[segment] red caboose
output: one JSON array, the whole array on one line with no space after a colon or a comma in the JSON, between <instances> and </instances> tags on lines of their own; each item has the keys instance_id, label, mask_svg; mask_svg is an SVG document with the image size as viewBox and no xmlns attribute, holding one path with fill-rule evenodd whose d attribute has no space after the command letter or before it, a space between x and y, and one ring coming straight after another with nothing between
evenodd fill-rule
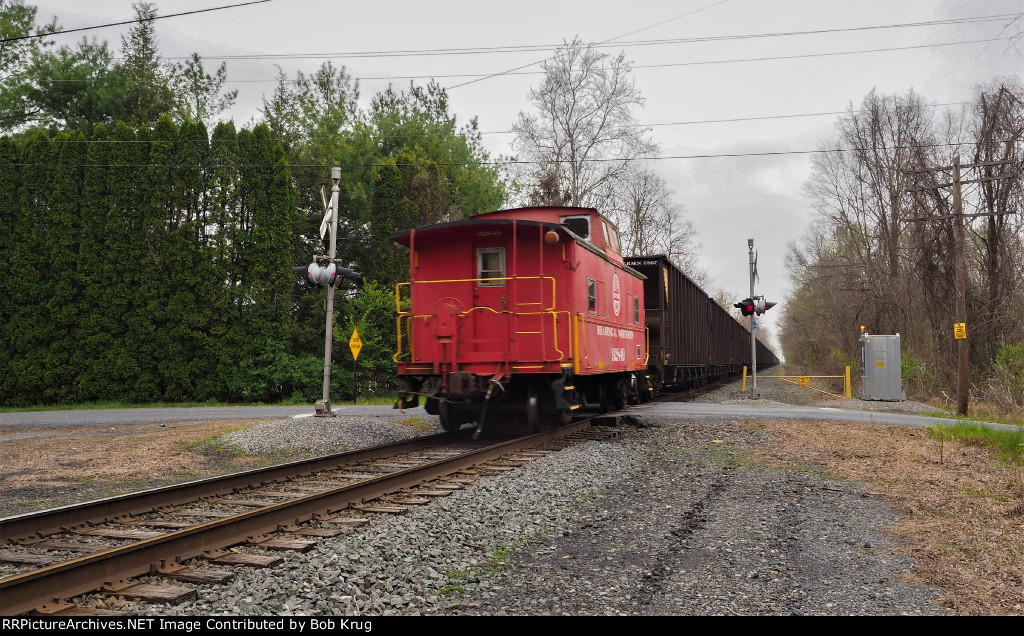
<instances>
[{"instance_id":1,"label":"red caboose","mask_svg":"<svg viewBox=\"0 0 1024 636\"><path fill-rule=\"evenodd\" d=\"M420 227L393 237L410 250L410 281L396 286L398 342L399 406L417 406L419 395L425 395L427 412L439 415L445 429L455 431L465 423L491 421L524 411L530 426L538 431L570 420L573 409L595 403L608 411L644 395L647 361L642 275L625 265L619 252L617 228L593 208L524 208L486 213L461 221Z\"/></svg>"}]
</instances>

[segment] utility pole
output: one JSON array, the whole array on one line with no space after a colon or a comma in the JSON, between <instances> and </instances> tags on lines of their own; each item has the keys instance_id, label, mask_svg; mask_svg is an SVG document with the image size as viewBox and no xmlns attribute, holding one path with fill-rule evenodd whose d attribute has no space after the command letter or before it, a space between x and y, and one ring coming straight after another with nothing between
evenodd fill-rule
<instances>
[{"instance_id":1,"label":"utility pole","mask_svg":"<svg viewBox=\"0 0 1024 636\"><path fill-rule=\"evenodd\" d=\"M751 355L751 363L752 381L750 398L753 399L757 397L756 350L756 313L752 313L750 317ZM750 238L748 241L748 251L750 278L750 298L756 301L754 293L755 279L757 275L756 268L756 259L753 247L754 239Z\"/></svg>"},{"instance_id":2,"label":"utility pole","mask_svg":"<svg viewBox=\"0 0 1024 636\"><path fill-rule=\"evenodd\" d=\"M330 396L331 366L333 330L333 316L335 289L335 285L329 285L326 304L326 323L325 354L323 388L323 398L316 403L315 416L329 417L334 415L331 407ZM330 235L329 262L333 264L336 257L337 239L338 211L341 171L341 167L333 167L331 176L333 185L329 211L330 217Z\"/></svg>"},{"instance_id":3,"label":"utility pole","mask_svg":"<svg viewBox=\"0 0 1024 636\"><path fill-rule=\"evenodd\" d=\"M947 219L953 219L956 297L956 322L954 326L954 335L957 345L958 373L957 396L957 413L966 417L968 408L969 380L969 349L966 330L967 321L965 236L962 194L962 183L975 183L1008 178L1012 175L1003 175L964 181L961 177L961 168L972 168L984 166L1006 164L1010 161L989 162L961 165L959 155L953 159L952 165L904 172L908 174L925 173L952 170L953 181L930 186L912 187L905 188L907 192L917 192L952 187L954 213L950 215L941 215L908 219L912 222ZM966 215L971 217L992 216L1014 212L985 213Z\"/></svg>"}]
</instances>

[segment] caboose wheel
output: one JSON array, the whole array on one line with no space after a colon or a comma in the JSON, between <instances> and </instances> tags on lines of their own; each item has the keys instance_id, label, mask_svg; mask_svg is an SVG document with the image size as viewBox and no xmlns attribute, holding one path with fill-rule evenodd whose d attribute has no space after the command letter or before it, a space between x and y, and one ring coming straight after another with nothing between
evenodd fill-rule
<instances>
[{"instance_id":1,"label":"caboose wheel","mask_svg":"<svg viewBox=\"0 0 1024 636\"><path fill-rule=\"evenodd\" d=\"M460 430L462 426L462 420L460 416L460 409L451 405L445 398L438 400L438 412L441 424L444 429L449 432L456 432Z\"/></svg>"},{"instance_id":2,"label":"caboose wheel","mask_svg":"<svg viewBox=\"0 0 1024 636\"><path fill-rule=\"evenodd\" d=\"M626 381L623 380L615 381L606 380L601 383L599 389L599 405L602 413L606 413L623 409L626 404Z\"/></svg>"},{"instance_id":3,"label":"caboose wheel","mask_svg":"<svg viewBox=\"0 0 1024 636\"><path fill-rule=\"evenodd\" d=\"M525 404L525 409L527 422L531 431L538 432L546 430L543 424L543 416L540 397L540 391L535 383L531 383L528 389Z\"/></svg>"},{"instance_id":4,"label":"caboose wheel","mask_svg":"<svg viewBox=\"0 0 1024 636\"><path fill-rule=\"evenodd\" d=\"M564 423L561 416L561 412L556 411L549 400L542 399L541 395L545 395L546 387L532 382L527 390L525 405L526 418L531 432L544 432ZM565 411L568 415L571 421L571 412Z\"/></svg>"}]
</instances>

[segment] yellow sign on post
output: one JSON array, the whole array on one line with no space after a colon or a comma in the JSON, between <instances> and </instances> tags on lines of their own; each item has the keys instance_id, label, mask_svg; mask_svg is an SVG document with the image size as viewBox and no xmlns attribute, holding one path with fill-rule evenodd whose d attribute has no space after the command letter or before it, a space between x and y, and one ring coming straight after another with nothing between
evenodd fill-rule
<instances>
[{"instance_id":1,"label":"yellow sign on post","mask_svg":"<svg viewBox=\"0 0 1024 636\"><path fill-rule=\"evenodd\" d=\"M966 323L954 323L954 335L957 340L967 338L966 333Z\"/></svg>"},{"instance_id":2,"label":"yellow sign on post","mask_svg":"<svg viewBox=\"0 0 1024 636\"><path fill-rule=\"evenodd\" d=\"M362 342L359 336L357 329L354 329L353 333L350 339L349 344L354 360L357 360L362 346Z\"/></svg>"}]
</instances>

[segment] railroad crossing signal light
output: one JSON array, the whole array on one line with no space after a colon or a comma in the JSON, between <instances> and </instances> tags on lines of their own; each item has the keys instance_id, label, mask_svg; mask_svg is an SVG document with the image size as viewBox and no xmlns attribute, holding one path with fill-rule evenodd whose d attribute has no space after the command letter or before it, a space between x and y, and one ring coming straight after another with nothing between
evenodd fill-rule
<instances>
[{"instance_id":1,"label":"railroad crossing signal light","mask_svg":"<svg viewBox=\"0 0 1024 636\"><path fill-rule=\"evenodd\" d=\"M361 280L362 274L350 268L341 267L333 263L323 265L313 262L304 267L294 267L293 271L310 285L325 287L338 287L342 280Z\"/></svg>"},{"instance_id":2,"label":"railroad crossing signal light","mask_svg":"<svg viewBox=\"0 0 1024 636\"><path fill-rule=\"evenodd\" d=\"M755 301L751 298L747 298L737 303L733 306L740 309L743 316L749 316L755 313Z\"/></svg>"},{"instance_id":3,"label":"railroad crossing signal light","mask_svg":"<svg viewBox=\"0 0 1024 636\"><path fill-rule=\"evenodd\" d=\"M342 267L337 267L336 274L337 272L337 277L335 283L333 284L338 285L338 281L345 279L354 280L361 280L362 274L350 268Z\"/></svg>"},{"instance_id":4,"label":"railroad crossing signal light","mask_svg":"<svg viewBox=\"0 0 1024 636\"><path fill-rule=\"evenodd\" d=\"M767 302L762 298L757 300L755 311L757 315L762 315L768 310L775 306L778 303L772 302Z\"/></svg>"}]
</instances>

